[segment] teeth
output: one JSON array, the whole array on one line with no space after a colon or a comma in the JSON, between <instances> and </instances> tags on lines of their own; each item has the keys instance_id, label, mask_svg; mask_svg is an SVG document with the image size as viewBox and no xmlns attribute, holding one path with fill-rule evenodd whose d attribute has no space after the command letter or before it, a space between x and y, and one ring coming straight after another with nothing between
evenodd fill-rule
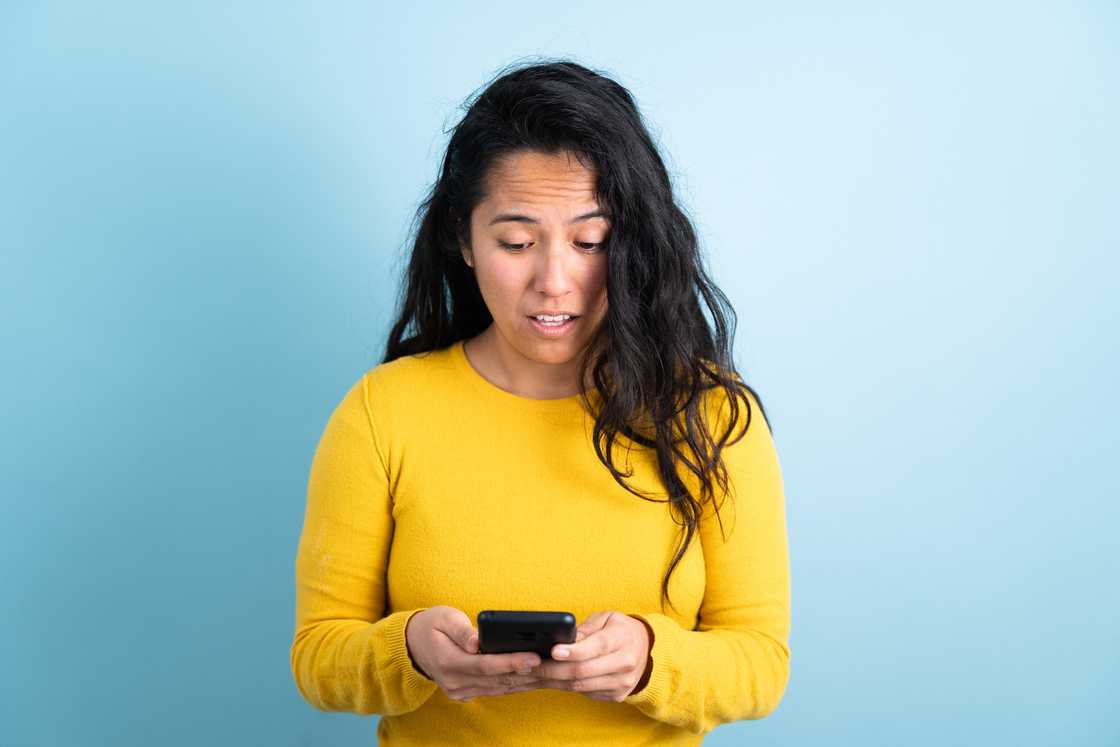
<instances>
[{"instance_id":1,"label":"teeth","mask_svg":"<svg viewBox=\"0 0 1120 747\"><path fill-rule=\"evenodd\" d=\"M556 316L542 315L537 315L535 318L543 322L559 322L564 321L570 319L570 315L560 315Z\"/></svg>"}]
</instances>

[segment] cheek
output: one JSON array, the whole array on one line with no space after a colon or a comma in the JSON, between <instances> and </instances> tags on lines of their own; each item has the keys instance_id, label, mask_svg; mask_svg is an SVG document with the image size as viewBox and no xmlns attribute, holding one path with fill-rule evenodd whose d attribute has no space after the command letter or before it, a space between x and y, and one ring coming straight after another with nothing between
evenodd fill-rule
<instances>
[{"instance_id":1,"label":"cheek","mask_svg":"<svg viewBox=\"0 0 1120 747\"><path fill-rule=\"evenodd\" d=\"M605 311L607 300L607 273L605 264L601 267L596 268L594 272L590 274L584 286L584 292L586 297L593 300L599 306L601 311Z\"/></svg>"},{"instance_id":2,"label":"cheek","mask_svg":"<svg viewBox=\"0 0 1120 747\"><path fill-rule=\"evenodd\" d=\"M489 262L484 268L476 269L476 275L481 289L488 302L501 308L517 306L523 288L526 281L521 276L521 271L515 263L504 262L500 261Z\"/></svg>"}]
</instances>

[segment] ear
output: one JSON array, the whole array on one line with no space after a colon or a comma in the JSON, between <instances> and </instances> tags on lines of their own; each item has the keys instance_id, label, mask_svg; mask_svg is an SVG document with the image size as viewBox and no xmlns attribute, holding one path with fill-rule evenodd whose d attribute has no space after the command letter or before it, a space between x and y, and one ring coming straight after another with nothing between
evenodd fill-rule
<instances>
[{"instance_id":1,"label":"ear","mask_svg":"<svg viewBox=\"0 0 1120 747\"><path fill-rule=\"evenodd\" d=\"M474 269L474 259L472 250L469 244L469 234L466 242L462 237L462 222L458 217L452 217L455 227L455 231L461 254L463 260L470 268Z\"/></svg>"}]
</instances>

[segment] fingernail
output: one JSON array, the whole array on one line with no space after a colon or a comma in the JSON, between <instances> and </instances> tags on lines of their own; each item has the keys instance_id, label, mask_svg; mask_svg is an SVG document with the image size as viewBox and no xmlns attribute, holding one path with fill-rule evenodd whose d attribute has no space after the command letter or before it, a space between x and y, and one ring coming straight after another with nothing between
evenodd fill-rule
<instances>
[{"instance_id":1,"label":"fingernail","mask_svg":"<svg viewBox=\"0 0 1120 747\"><path fill-rule=\"evenodd\" d=\"M554 650L553 656L557 658L563 659L568 657L570 653L569 649L563 647L559 647Z\"/></svg>"}]
</instances>

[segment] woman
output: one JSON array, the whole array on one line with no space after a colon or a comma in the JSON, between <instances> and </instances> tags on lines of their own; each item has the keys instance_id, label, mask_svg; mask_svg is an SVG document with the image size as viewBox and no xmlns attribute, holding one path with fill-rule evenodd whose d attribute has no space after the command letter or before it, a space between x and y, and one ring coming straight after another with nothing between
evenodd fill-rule
<instances>
[{"instance_id":1,"label":"woman","mask_svg":"<svg viewBox=\"0 0 1120 747\"><path fill-rule=\"evenodd\" d=\"M290 665L301 696L320 710L382 715L377 731L382 744L695 745L719 723L765 717L778 706L789 677L790 581L783 487L776 451L760 400L734 371L723 295L705 276L693 227L674 201L669 177L630 94L613 80L577 64L564 61L507 70L477 96L452 134L438 180L423 205L400 308L383 361L360 378L331 415L314 456L296 568L296 629ZM535 653L480 654L474 621L482 609L571 611L580 622L575 643L554 647L544 661ZM701 310L701 299L713 314L714 334Z\"/></svg>"}]
</instances>

